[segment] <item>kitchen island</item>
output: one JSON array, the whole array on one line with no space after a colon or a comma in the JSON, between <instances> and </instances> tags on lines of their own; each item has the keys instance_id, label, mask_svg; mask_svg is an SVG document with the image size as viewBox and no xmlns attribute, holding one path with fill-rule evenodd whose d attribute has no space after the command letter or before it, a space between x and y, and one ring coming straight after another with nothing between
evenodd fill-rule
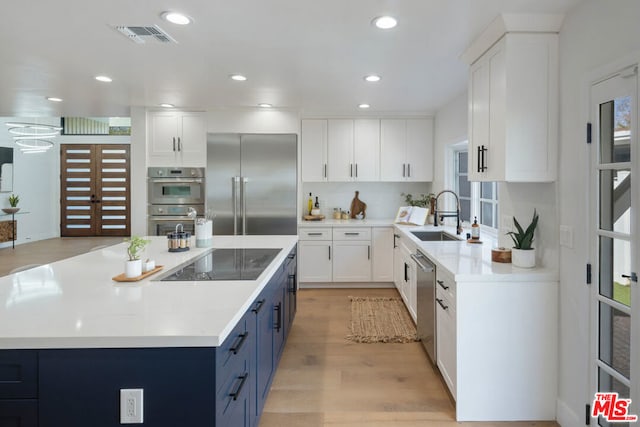
<instances>
[{"instance_id":1,"label":"kitchen island","mask_svg":"<svg viewBox=\"0 0 640 427\"><path fill-rule=\"evenodd\" d=\"M125 243L0 278L0 412L0 419L23 426L119 426L123 416L143 417L145 424L156 426L191 425L256 425L295 312L296 268L296 236L214 236L214 248L279 248L279 252L256 280L164 282L153 280L166 272L189 262L209 250L192 247L189 252L169 253L165 237L155 237L143 256L164 266L164 271L139 282L116 284L111 278L124 271ZM143 389L143 408L135 407L139 402L121 403L121 389Z\"/></svg>"}]
</instances>

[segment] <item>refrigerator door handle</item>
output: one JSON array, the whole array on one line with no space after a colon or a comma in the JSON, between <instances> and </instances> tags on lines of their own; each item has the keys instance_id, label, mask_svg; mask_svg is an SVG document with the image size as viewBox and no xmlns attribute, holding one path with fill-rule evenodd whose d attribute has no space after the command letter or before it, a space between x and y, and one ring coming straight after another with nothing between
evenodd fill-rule
<instances>
[{"instance_id":1,"label":"refrigerator door handle","mask_svg":"<svg viewBox=\"0 0 640 427\"><path fill-rule=\"evenodd\" d=\"M232 193L232 203L233 225L233 234L236 235L238 234L237 213L238 215L237 209L238 199L237 188L237 184L239 181L239 177L235 176L231 177Z\"/></svg>"},{"instance_id":2,"label":"refrigerator door handle","mask_svg":"<svg viewBox=\"0 0 640 427\"><path fill-rule=\"evenodd\" d=\"M241 205L242 214L241 212L242 218L242 234L245 235L247 234L247 228L246 221L247 217L246 213L247 209L246 202L246 185L248 181L248 178L242 176L241 181Z\"/></svg>"}]
</instances>

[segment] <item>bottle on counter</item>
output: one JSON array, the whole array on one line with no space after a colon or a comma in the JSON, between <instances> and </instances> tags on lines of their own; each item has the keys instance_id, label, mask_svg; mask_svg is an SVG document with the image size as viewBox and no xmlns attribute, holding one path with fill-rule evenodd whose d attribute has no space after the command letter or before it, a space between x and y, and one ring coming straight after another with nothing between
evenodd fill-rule
<instances>
[{"instance_id":1,"label":"bottle on counter","mask_svg":"<svg viewBox=\"0 0 640 427\"><path fill-rule=\"evenodd\" d=\"M318 199L318 196L316 196L315 199L315 203L314 207L317 209L321 208L320 207Z\"/></svg>"},{"instance_id":2,"label":"bottle on counter","mask_svg":"<svg viewBox=\"0 0 640 427\"><path fill-rule=\"evenodd\" d=\"M313 204L312 194L310 191L309 195L308 204L308 214L310 215L312 214Z\"/></svg>"},{"instance_id":3,"label":"bottle on counter","mask_svg":"<svg viewBox=\"0 0 640 427\"><path fill-rule=\"evenodd\" d=\"M477 217L474 217L474 221L471 227L471 239L475 240L479 240L480 238L480 227L477 221Z\"/></svg>"}]
</instances>

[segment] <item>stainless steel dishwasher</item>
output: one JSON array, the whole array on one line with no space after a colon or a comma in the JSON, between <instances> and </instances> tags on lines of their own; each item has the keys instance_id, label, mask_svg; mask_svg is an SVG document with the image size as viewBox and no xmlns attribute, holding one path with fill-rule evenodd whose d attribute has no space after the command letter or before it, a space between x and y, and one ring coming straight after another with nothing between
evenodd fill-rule
<instances>
[{"instance_id":1,"label":"stainless steel dishwasher","mask_svg":"<svg viewBox=\"0 0 640 427\"><path fill-rule=\"evenodd\" d=\"M416 254L410 254L416 264L417 278L417 334L432 362L436 365L436 324L435 301L435 271L436 267L424 254L417 250Z\"/></svg>"}]
</instances>

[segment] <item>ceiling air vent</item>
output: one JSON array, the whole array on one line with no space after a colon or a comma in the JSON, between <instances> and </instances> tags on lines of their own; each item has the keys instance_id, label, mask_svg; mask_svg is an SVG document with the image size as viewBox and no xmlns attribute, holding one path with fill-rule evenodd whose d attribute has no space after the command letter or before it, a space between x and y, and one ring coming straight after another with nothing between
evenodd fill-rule
<instances>
[{"instance_id":1,"label":"ceiling air vent","mask_svg":"<svg viewBox=\"0 0 640 427\"><path fill-rule=\"evenodd\" d=\"M155 41L161 43L176 43L178 42L156 24L152 26L114 26L113 28L135 43L143 44L149 41Z\"/></svg>"}]
</instances>

